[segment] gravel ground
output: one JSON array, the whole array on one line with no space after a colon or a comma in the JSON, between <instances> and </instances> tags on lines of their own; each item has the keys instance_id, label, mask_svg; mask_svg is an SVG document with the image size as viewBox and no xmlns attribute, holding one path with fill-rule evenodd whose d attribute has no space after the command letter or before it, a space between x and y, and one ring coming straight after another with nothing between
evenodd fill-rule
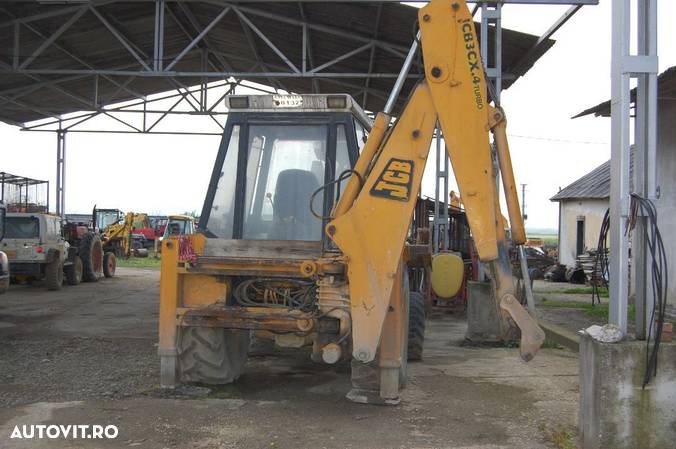
<instances>
[{"instance_id":1,"label":"gravel ground","mask_svg":"<svg viewBox=\"0 0 676 449\"><path fill-rule=\"evenodd\" d=\"M48 293L41 285L15 286L0 299L0 367L0 448L115 448L119 447L168 448L382 448L527 449L555 448L551 434L576 427L578 394L576 354L562 350L544 348L532 363L522 363L515 348L473 348L460 346L466 325L460 318L442 316L428 321L424 362L410 364L409 383L398 407L366 406L352 403L343 398L350 385L347 365L332 367L310 362L307 351L271 351L264 348L251 355L245 373L237 383L220 388L183 387L175 391L160 391L156 342L159 273L155 270L121 269L117 278ZM115 424L120 430L116 440L13 440L8 437L15 425L38 424Z\"/></svg>"}]
</instances>

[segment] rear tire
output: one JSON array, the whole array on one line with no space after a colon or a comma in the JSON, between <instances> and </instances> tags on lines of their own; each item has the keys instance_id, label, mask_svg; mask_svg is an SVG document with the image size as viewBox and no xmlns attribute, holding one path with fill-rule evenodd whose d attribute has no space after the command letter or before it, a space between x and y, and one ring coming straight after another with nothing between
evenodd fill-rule
<instances>
[{"instance_id":1,"label":"rear tire","mask_svg":"<svg viewBox=\"0 0 676 449\"><path fill-rule=\"evenodd\" d=\"M101 240L95 233L89 232L82 237L79 247L79 257L81 258L83 267L83 280L89 282L95 282L97 281L102 270L103 260L103 250Z\"/></svg>"},{"instance_id":2,"label":"rear tire","mask_svg":"<svg viewBox=\"0 0 676 449\"><path fill-rule=\"evenodd\" d=\"M422 360L423 353L425 326L425 321L426 317L425 310L424 298L422 294L418 292L410 292L409 314L408 337L408 360L413 361L417 361Z\"/></svg>"},{"instance_id":3,"label":"rear tire","mask_svg":"<svg viewBox=\"0 0 676 449\"><path fill-rule=\"evenodd\" d=\"M64 268L67 285L77 285L82 282L83 274L83 267L82 260L77 255L73 259L72 263Z\"/></svg>"},{"instance_id":4,"label":"rear tire","mask_svg":"<svg viewBox=\"0 0 676 449\"><path fill-rule=\"evenodd\" d=\"M56 259L46 265L45 270L45 279L48 290L60 290L63 283L64 275L64 269L63 263L59 258L58 260L58 254Z\"/></svg>"},{"instance_id":5,"label":"rear tire","mask_svg":"<svg viewBox=\"0 0 676 449\"><path fill-rule=\"evenodd\" d=\"M106 252L103 257L103 273L106 278L114 277L116 268L116 256L111 252Z\"/></svg>"},{"instance_id":6,"label":"rear tire","mask_svg":"<svg viewBox=\"0 0 676 449\"><path fill-rule=\"evenodd\" d=\"M248 349L250 342L250 331L228 330L220 328L196 327L179 327L178 344L178 350L179 374L181 382L198 383L213 385L228 384L239 378L247 358Z\"/></svg>"}]
</instances>

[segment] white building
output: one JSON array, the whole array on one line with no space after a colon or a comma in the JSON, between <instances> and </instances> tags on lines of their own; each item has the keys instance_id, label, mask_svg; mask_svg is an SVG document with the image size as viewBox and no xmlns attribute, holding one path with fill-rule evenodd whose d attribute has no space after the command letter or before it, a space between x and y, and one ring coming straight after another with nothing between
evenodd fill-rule
<instances>
[{"instance_id":1,"label":"white building","mask_svg":"<svg viewBox=\"0 0 676 449\"><path fill-rule=\"evenodd\" d=\"M589 249L596 249L602 222L609 205L610 179L610 160L603 164L558 192L551 200L559 203L559 224L558 241L559 263L572 267L575 263L576 257Z\"/></svg>"},{"instance_id":2,"label":"white building","mask_svg":"<svg viewBox=\"0 0 676 449\"><path fill-rule=\"evenodd\" d=\"M672 67L658 76L658 127L656 163L657 167L657 184L659 188L659 197L655 202L659 226L667 255L669 285L668 286L668 302L672 307L676 307L676 237L676 170L676 67ZM559 192L551 199L560 203L559 232L559 252L560 262L570 265L574 260L581 246L585 248L595 248L602 218L608 205L610 173L609 161ZM592 114L606 117L610 117L610 100L580 113L577 117ZM631 99L635 98L634 90Z\"/></svg>"}]
</instances>

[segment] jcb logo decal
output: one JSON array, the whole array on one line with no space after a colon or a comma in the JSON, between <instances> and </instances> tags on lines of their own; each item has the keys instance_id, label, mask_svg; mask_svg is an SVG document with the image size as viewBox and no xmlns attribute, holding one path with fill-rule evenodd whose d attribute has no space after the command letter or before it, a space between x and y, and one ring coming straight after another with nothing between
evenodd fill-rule
<instances>
[{"instance_id":1,"label":"jcb logo decal","mask_svg":"<svg viewBox=\"0 0 676 449\"><path fill-rule=\"evenodd\" d=\"M401 201L408 201L410 197L410 193L412 181L414 163L410 160L402 160L391 158L386 167L383 171L370 191L371 195Z\"/></svg>"}]
</instances>

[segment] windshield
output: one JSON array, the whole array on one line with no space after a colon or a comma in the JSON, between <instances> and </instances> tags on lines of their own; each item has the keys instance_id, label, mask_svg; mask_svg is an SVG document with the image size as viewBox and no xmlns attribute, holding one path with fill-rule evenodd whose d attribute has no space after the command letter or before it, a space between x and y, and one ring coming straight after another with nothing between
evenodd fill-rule
<instances>
[{"instance_id":1,"label":"windshield","mask_svg":"<svg viewBox=\"0 0 676 449\"><path fill-rule=\"evenodd\" d=\"M328 133L328 125L281 125L250 125L247 134L247 158L243 173L237 174L239 140L241 135L239 126L234 126L220 173L207 225L210 232L221 238L233 238L235 233L235 209L241 210L241 238L261 240L296 240L319 241L322 235L322 220L314 215L310 209L310 198L325 182ZM324 190L314 196L312 210L321 217L324 209ZM237 176L243 177L243 191L238 187ZM236 205L236 197L241 198L241 204ZM330 163L332 171L334 164Z\"/></svg>"},{"instance_id":2,"label":"windshield","mask_svg":"<svg viewBox=\"0 0 676 449\"><path fill-rule=\"evenodd\" d=\"M165 228L164 237L171 235L192 234L193 230L192 222L191 220L187 220L171 219Z\"/></svg>"},{"instance_id":3,"label":"windshield","mask_svg":"<svg viewBox=\"0 0 676 449\"><path fill-rule=\"evenodd\" d=\"M20 239L30 239L39 237L39 220L35 217L7 217L6 221L5 238Z\"/></svg>"},{"instance_id":4,"label":"windshield","mask_svg":"<svg viewBox=\"0 0 676 449\"><path fill-rule=\"evenodd\" d=\"M97 227L102 230L109 226L109 225L117 223L119 218L118 211L100 211L100 209L97 213Z\"/></svg>"},{"instance_id":5,"label":"windshield","mask_svg":"<svg viewBox=\"0 0 676 449\"><path fill-rule=\"evenodd\" d=\"M321 220L314 216L310 209L310 199L313 193L324 184L327 132L327 125L299 126L251 126L249 133L249 155L247 167L243 239L295 240L321 240ZM314 197L312 210L321 215L323 208L323 190Z\"/></svg>"}]
</instances>

